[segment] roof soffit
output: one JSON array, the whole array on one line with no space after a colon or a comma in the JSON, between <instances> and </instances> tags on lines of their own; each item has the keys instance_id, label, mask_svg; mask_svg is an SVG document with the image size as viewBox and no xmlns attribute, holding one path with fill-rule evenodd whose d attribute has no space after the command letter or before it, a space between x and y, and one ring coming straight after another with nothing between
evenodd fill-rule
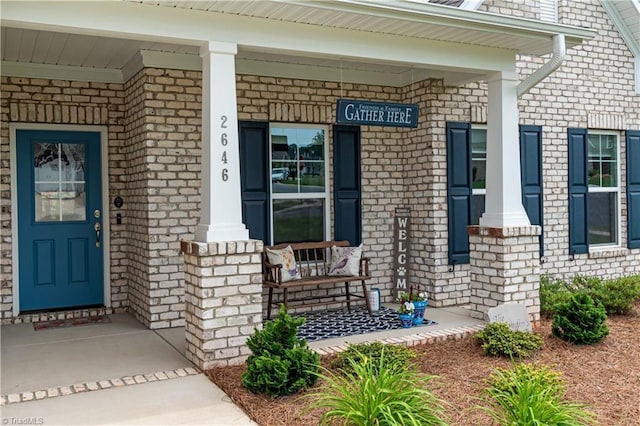
<instances>
[{"instance_id":1,"label":"roof soffit","mask_svg":"<svg viewBox=\"0 0 640 426\"><path fill-rule=\"evenodd\" d=\"M427 12L414 13L410 10L388 10L370 2L334 1L325 4L342 5L344 10L335 10L321 2L262 1L258 2L189 2L176 1L162 2L135 1L90 3L42 2L29 4L13 1L2 1L2 25L28 29L53 31L62 34L77 34L81 36L109 37L143 43L152 43L178 46L164 52L188 54L205 40L236 41L239 47L238 69L255 67L261 59L256 57L257 52L273 54L272 73L277 76L278 66L286 66L285 62L276 58L298 57L298 65L314 66L311 60L332 60L328 67L344 66L345 73L361 71L355 66L349 71L349 60L378 66L378 74L389 73L384 64L404 67L395 69L397 85L414 81L414 77L439 78L443 75L452 75L452 83L477 80L486 71L506 70L513 66L513 58L520 48L547 54L554 31L566 30L576 43L593 34L589 30L545 24L535 21L538 31L529 24L522 28L513 28L514 18L486 17L483 13L427 4ZM251 6L260 3L258 11L263 14L275 12L264 4L284 6L290 16L322 16L339 15L326 23L302 22L276 17L247 16ZM383 21L387 30L371 31L370 26ZM201 8L208 5L216 10L189 10L188 3ZM483 33L482 45L472 44L467 38L474 36L477 42ZM520 45L505 46L504 40L518 40ZM500 31L509 27L520 35L514 36ZM249 8L241 13L234 9L240 3ZM484 17L478 23L467 19L473 16ZM471 33L464 30L466 24L475 26ZM504 25L487 22L494 19L502 20ZM441 9L457 11L453 15ZM447 19L458 24L446 24ZM302 76L305 68L298 67ZM402 29L406 34L397 34Z\"/></svg>"},{"instance_id":2,"label":"roof soffit","mask_svg":"<svg viewBox=\"0 0 640 426\"><path fill-rule=\"evenodd\" d=\"M504 49L511 49L521 54L540 55L552 52L552 37L556 34L564 34L568 48L580 44L583 40L593 38L595 33L588 29L496 14L407 0L268 0L235 2L231 1L197 2L179 0L169 1L147 0L124 0L140 4L203 11L239 16L248 16L279 21L353 30L483 46Z\"/></svg>"}]
</instances>

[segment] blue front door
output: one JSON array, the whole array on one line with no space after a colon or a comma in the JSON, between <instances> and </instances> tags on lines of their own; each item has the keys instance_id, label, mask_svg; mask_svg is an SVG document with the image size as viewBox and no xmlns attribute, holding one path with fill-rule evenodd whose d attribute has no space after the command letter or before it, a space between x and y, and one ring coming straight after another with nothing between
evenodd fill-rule
<instances>
[{"instance_id":1,"label":"blue front door","mask_svg":"<svg viewBox=\"0 0 640 426\"><path fill-rule=\"evenodd\" d=\"M103 305L103 240L102 227L100 134L96 132L18 130L16 141L18 196L19 296L21 312L98 305Z\"/></svg>"}]
</instances>

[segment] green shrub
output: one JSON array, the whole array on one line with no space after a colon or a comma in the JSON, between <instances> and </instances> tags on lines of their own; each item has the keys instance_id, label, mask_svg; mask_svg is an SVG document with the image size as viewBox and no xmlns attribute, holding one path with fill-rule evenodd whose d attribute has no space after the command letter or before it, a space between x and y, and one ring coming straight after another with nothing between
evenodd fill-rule
<instances>
[{"instance_id":1,"label":"green shrub","mask_svg":"<svg viewBox=\"0 0 640 426\"><path fill-rule=\"evenodd\" d=\"M387 368L385 349L375 361L363 355L349 358L351 365L347 372L332 373L327 369L321 377L326 383L320 390L308 396L315 400L311 407L325 409L320 424L340 424L358 426L389 425L445 425L443 404L427 387L433 376L423 375L411 369Z\"/></svg>"},{"instance_id":2,"label":"green shrub","mask_svg":"<svg viewBox=\"0 0 640 426\"><path fill-rule=\"evenodd\" d=\"M574 291L576 289L565 281L553 278L547 275L543 275L540 280L540 305L541 314L549 318L552 317L555 311L555 307L560 303L568 301Z\"/></svg>"},{"instance_id":3,"label":"green shrub","mask_svg":"<svg viewBox=\"0 0 640 426\"><path fill-rule=\"evenodd\" d=\"M567 302L573 294L580 292L588 293L593 299L604 307L607 314L628 314L633 308L634 304L640 297L640 275L636 275L607 280L603 280L598 277L588 277L577 275L570 284L560 279L554 279L548 276L541 277L540 290L541 314L552 317L558 304Z\"/></svg>"},{"instance_id":4,"label":"green shrub","mask_svg":"<svg viewBox=\"0 0 640 426\"><path fill-rule=\"evenodd\" d=\"M479 407L490 415L496 424L503 425L533 426L538 425L578 425L595 424L593 416L583 405L572 402L565 399L565 386L560 374L543 365L530 365L519 363L511 369L496 369L488 381L489 386L485 391L484 398L485 406Z\"/></svg>"},{"instance_id":5,"label":"green shrub","mask_svg":"<svg viewBox=\"0 0 640 426\"><path fill-rule=\"evenodd\" d=\"M635 275L616 279L604 280L594 277L575 277L577 287L587 292L594 300L602 305L608 315L619 314L623 315L629 313L633 307L634 303L640 296L640 275Z\"/></svg>"},{"instance_id":6,"label":"green shrub","mask_svg":"<svg viewBox=\"0 0 640 426\"><path fill-rule=\"evenodd\" d=\"M618 314L624 315L629 313L633 308L636 301L640 299L640 275L635 275L606 281L605 286L606 294L600 300L608 313L613 315Z\"/></svg>"},{"instance_id":7,"label":"green shrub","mask_svg":"<svg viewBox=\"0 0 640 426\"><path fill-rule=\"evenodd\" d=\"M485 355L496 356L519 357L529 357L534 352L542 347L543 339L539 336L530 332L511 330L508 324L501 322L495 322L487 325L483 330L476 334L476 338L481 342L483 351Z\"/></svg>"},{"instance_id":8,"label":"green shrub","mask_svg":"<svg viewBox=\"0 0 640 426\"><path fill-rule=\"evenodd\" d=\"M594 344L599 342L610 333L606 323L607 318L605 309L600 305L595 303L591 297L586 292L579 292L571 296L569 302L558 304L552 323L552 333L566 341L576 344Z\"/></svg>"},{"instance_id":9,"label":"green shrub","mask_svg":"<svg viewBox=\"0 0 640 426\"><path fill-rule=\"evenodd\" d=\"M381 365L386 369L397 370L407 369L409 364L409 360L415 356L414 352L405 346L399 345L388 345L378 342L349 345L346 350L338 354L331 366L336 370L345 374L353 373L353 365L361 363L367 358L374 369ZM379 363L383 357L384 352L383 364Z\"/></svg>"},{"instance_id":10,"label":"green shrub","mask_svg":"<svg viewBox=\"0 0 640 426\"><path fill-rule=\"evenodd\" d=\"M261 393L271 396L279 396L291 394L312 385L316 382L319 365L319 355L310 349L304 340L298 339L296 336L299 326L304 322L303 318L294 318L287 314L283 306L274 320L265 323L263 330L257 330L247 341L247 345L252 352L247 361L247 371L242 374L242 385L254 393Z\"/></svg>"}]
</instances>

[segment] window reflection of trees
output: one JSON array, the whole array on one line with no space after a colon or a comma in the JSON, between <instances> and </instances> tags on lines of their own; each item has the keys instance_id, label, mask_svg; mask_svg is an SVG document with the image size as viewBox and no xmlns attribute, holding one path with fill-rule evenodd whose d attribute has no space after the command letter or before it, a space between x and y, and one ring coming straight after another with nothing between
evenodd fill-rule
<instances>
[{"instance_id":1,"label":"window reflection of trees","mask_svg":"<svg viewBox=\"0 0 640 426\"><path fill-rule=\"evenodd\" d=\"M85 219L85 144L35 143L34 148L34 154L33 158L34 164L36 215L36 221L81 220Z\"/></svg>"},{"instance_id":2,"label":"window reflection of trees","mask_svg":"<svg viewBox=\"0 0 640 426\"><path fill-rule=\"evenodd\" d=\"M45 143L35 143L34 162L34 167L40 167L45 164L52 163L57 166L60 162L67 166L71 166L71 169L75 171L84 171L84 156L85 146L82 144L67 144Z\"/></svg>"}]
</instances>

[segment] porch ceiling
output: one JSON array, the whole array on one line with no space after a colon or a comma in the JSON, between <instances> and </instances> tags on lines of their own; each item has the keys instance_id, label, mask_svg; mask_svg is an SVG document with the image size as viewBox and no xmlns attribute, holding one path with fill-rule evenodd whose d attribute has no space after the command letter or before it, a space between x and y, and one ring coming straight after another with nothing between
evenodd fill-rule
<instances>
[{"instance_id":1,"label":"porch ceiling","mask_svg":"<svg viewBox=\"0 0 640 426\"><path fill-rule=\"evenodd\" d=\"M553 34L566 34L567 47L575 46L594 34L589 30L514 18L413 1L186 1L124 0L120 2L42 2L41 7L25 9L22 2L3 1L1 43L2 74L11 75L105 81L124 81L143 64L188 69L200 69L199 46L206 39L238 39L237 69L239 73L298 78L322 78L326 80L400 86L426 78L444 78L447 85L482 79L492 59L483 59L482 49L507 57L519 53L538 55L550 52ZM376 41L391 36L398 47L381 45L363 54L340 53L339 36L304 51L304 38L314 40L328 30L341 34L353 33L358 44L376 46ZM460 47L459 57L445 60L439 50L427 50L435 43L441 53ZM173 25L165 25L166 31L151 30L154 21L162 28L162 19L168 22L175 16ZM105 17L102 22L81 20L92 14ZM275 26L282 26L284 32L280 38L274 32ZM106 24L121 16L122 26ZM72 8L76 16L61 13ZM286 34L301 34L301 41ZM351 52L360 52L355 43ZM425 53L420 57L421 45Z\"/></svg>"},{"instance_id":2,"label":"porch ceiling","mask_svg":"<svg viewBox=\"0 0 640 426\"><path fill-rule=\"evenodd\" d=\"M180 8L244 16L248 16L328 27L378 33L512 50L520 54L541 55L551 52L550 37L563 27L567 32L566 48L571 48L581 43L583 37L591 38L588 29L579 34L574 34L579 28L546 23L542 21L511 17L490 13L458 9L454 7L431 3L427 0L299 0L215 1L155 0L123 0L129 2L176 8Z\"/></svg>"},{"instance_id":3,"label":"porch ceiling","mask_svg":"<svg viewBox=\"0 0 640 426\"><path fill-rule=\"evenodd\" d=\"M127 80L130 74L138 69L134 66L130 73L127 68L141 60L138 53L148 54L153 53L155 58L163 58L147 65L161 67L164 61L167 67L200 70L201 66L198 46L142 41L6 27L2 27L0 34L1 43L2 74L7 75L42 77L55 77L59 74L82 80L109 81L121 82ZM298 56L266 51L253 51L240 48L237 57L237 69L239 73L295 78L319 78L331 81L358 82L394 86L401 86L427 78L446 78L449 84L481 78L481 74L430 69L399 64Z\"/></svg>"}]
</instances>

